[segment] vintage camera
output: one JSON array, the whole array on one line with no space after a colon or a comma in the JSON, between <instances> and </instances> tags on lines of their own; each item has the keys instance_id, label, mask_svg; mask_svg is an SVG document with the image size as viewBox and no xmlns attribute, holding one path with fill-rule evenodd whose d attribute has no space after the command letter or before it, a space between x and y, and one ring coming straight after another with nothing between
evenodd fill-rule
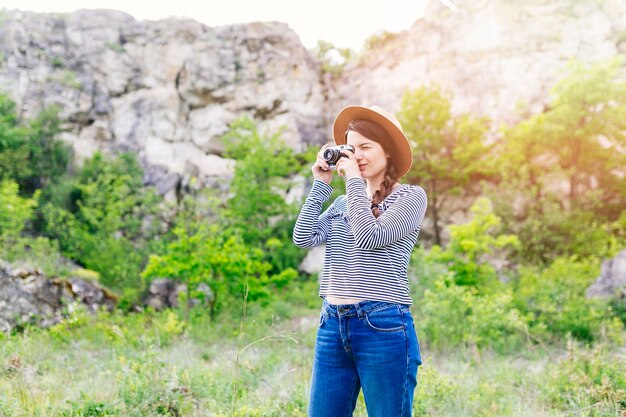
<instances>
[{"instance_id":1,"label":"vintage camera","mask_svg":"<svg viewBox=\"0 0 626 417\"><path fill-rule=\"evenodd\" d=\"M353 153L355 152L355 148L350 145L345 144L343 145L339 145L328 148L324 150L323 157L325 161L330 165L330 169L334 169L336 165L340 158L347 156L343 154L342 155L341 151L347 150Z\"/></svg>"}]
</instances>

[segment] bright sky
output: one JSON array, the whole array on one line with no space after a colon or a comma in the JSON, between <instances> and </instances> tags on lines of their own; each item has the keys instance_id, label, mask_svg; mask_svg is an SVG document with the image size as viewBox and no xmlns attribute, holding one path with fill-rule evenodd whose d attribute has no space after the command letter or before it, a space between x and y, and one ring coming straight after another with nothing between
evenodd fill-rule
<instances>
[{"instance_id":1,"label":"bright sky","mask_svg":"<svg viewBox=\"0 0 626 417\"><path fill-rule=\"evenodd\" d=\"M102 8L122 10L130 14L137 20L154 20L170 17L186 17L194 19L210 26L257 21L279 21L287 23L300 37L306 48L313 48L319 38L328 41L338 47L349 47L358 51L369 36L386 30L393 32L408 29L422 14L429 0L309 0L305 2L296 0L179 0L159 1L105 0L0 0L0 8L27 10L39 12L68 12L82 8Z\"/></svg>"}]
</instances>

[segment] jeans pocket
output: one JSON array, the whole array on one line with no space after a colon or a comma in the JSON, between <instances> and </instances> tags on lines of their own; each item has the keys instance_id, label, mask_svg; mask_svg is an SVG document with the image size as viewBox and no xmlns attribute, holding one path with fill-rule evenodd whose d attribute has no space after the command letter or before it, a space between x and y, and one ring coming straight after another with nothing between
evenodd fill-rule
<instances>
[{"instance_id":1,"label":"jeans pocket","mask_svg":"<svg viewBox=\"0 0 626 417\"><path fill-rule=\"evenodd\" d=\"M405 324L401 310L398 306L391 306L387 308L370 312L365 315L365 320L367 324L372 330L380 332L393 332L405 330Z\"/></svg>"}]
</instances>

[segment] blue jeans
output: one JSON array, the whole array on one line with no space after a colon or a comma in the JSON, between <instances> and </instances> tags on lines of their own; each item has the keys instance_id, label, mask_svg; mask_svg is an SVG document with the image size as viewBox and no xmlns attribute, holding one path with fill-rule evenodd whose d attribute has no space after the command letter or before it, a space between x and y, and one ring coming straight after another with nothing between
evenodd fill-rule
<instances>
[{"instance_id":1,"label":"blue jeans","mask_svg":"<svg viewBox=\"0 0 626 417\"><path fill-rule=\"evenodd\" d=\"M411 417L413 397L417 381L417 371L422 362L412 316L408 306L386 302L368 301L347 305L331 305L324 300L321 313L315 349L309 408L309 417L352 417L361 387L369 417Z\"/></svg>"}]
</instances>

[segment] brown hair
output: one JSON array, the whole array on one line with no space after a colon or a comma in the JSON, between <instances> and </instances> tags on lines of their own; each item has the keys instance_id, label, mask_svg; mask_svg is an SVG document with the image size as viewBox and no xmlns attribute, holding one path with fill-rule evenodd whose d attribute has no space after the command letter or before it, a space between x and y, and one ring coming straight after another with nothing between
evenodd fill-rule
<instances>
[{"instance_id":1,"label":"brown hair","mask_svg":"<svg viewBox=\"0 0 626 417\"><path fill-rule=\"evenodd\" d=\"M398 178L396 168L392 156L395 150L389 148L393 146L393 142L387 131L378 124L369 120L353 120L348 126L346 134L350 131L356 131L367 138L379 143L382 147L386 154L390 155L388 159L387 167L384 175L384 179L379 188L372 197L371 202L371 206L372 212L375 217L379 217L380 212L377 206L390 194Z\"/></svg>"}]
</instances>

